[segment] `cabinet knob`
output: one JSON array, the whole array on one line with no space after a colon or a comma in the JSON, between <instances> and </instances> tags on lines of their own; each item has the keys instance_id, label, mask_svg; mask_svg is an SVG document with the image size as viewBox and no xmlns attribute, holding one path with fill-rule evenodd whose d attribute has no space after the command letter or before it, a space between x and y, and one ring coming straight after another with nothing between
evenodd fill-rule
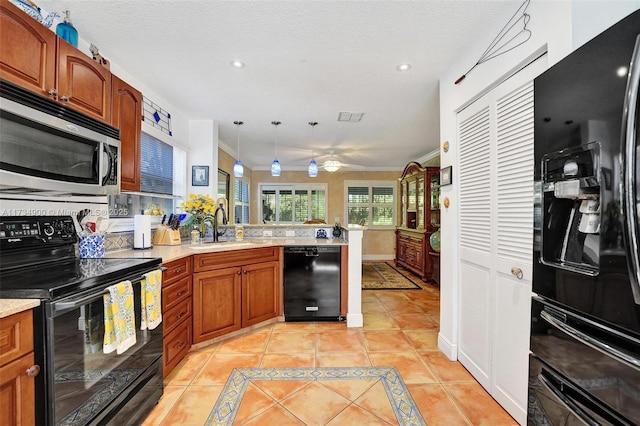
<instances>
[{"instance_id":1,"label":"cabinet knob","mask_svg":"<svg viewBox=\"0 0 640 426\"><path fill-rule=\"evenodd\" d=\"M523 277L523 272L521 268L516 267L512 267L511 270L512 275L514 275L517 279L521 280Z\"/></svg>"},{"instance_id":2,"label":"cabinet knob","mask_svg":"<svg viewBox=\"0 0 640 426\"><path fill-rule=\"evenodd\" d=\"M179 297L188 292L186 291L188 290L183 290L181 291L180 291L177 293L176 294L177 297Z\"/></svg>"},{"instance_id":3,"label":"cabinet knob","mask_svg":"<svg viewBox=\"0 0 640 426\"><path fill-rule=\"evenodd\" d=\"M246 270L244 270L243 273L246 274L249 272Z\"/></svg>"},{"instance_id":4,"label":"cabinet knob","mask_svg":"<svg viewBox=\"0 0 640 426\"><path fill-rule=\"evenodd\" d=\"M182 312L178 314L178 316L177 314L175 318L178 319L182 318L186 313L187 312Z\"/></svg>"},{"instance_id":5,"label":"cabinet knob","mask_svg":"<svg viewBox=\"0 0 640 426\"><path fill-rule=\"evenodd\" d=\"M36 364L27 369L26 372L27 376L32 377L34 377L38 375L40 371L40 366Z\"/></svg>"},{"instance_id":6,"label":"cabinet knob","mask_svg":"<svg viewBox=\"0 0 640 426\"><path fill-rule=\"evenodd\" d=\"M55 98L56 98L58 93L56 89L54 88L48 91L49 96L50 95Z\"/></svg>"},{"instance_id":7,"label":"cabinet knob","mask_svg":"<svg viewBox=\"0 0 640 426\"><path fill-rule=\"evenodd\" d=\"M176 275L177 274L182 272L182 269L180 268L176 268L175 271Z\"/></svg>"},{"instance_id":8,"label":"cabinet knob","mask_svg":"<svg viewBox=\"0 0 640 426\"><path fill-rule=\"evenodd\" d=\"M240 274L242 273L239 269L237 273L238 275L242 275Z\"/></svg>"},{"instance_id":9,"label":"cabinet knob","mask_svg":"<svg viewBox=\"0 0 640 426\"><path fill-rule=\"evenodd\" d=\"M180 342L173 347L178 350L179 350L183 348L185 346L186 342L182 341Z\"/></svg>"},{"instance_id":10,"label":"cabinet knob","mask_svg":"<svg viewBox=\"0 0 640 426\"><path fill-rule=\"evenodd\" d=\"M62 95L60 98L61 101L65 102L69 101L69 97L65 95Z\"/></svg>"}]
</instances>

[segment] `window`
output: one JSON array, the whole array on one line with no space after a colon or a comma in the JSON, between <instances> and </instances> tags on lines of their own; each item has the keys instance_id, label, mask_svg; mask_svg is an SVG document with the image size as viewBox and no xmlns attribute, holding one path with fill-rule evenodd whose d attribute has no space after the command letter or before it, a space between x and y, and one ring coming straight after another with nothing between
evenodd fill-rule
<instances>
[{"instance_id":1,"label":"window","mask_svg":"<svg viewBox=\"0 0 640 426\"><path fill-rule=\"evenodd\" d=\"M264 223L270 222L279 223L303 223L308 220L313 219L320 219L327 220L327 202L326 195L327 189L326 184L315 185L297 184L279 185L265 184L261 184L260 189L261 205L260 214Z\"/></svg>"},{"instance_id":2,"label":"window","mask_svg":"<svg viewBox=\"0 0 640 426\"><path fill-rule=\"evenodd\" d=\"M234 182L234 217L235 223L241 223L246 224L250 223L249 220L250 205L249 200L249 183L243 180L235 179Z\"/></svg>"},{"instance_id":3,"label":"window","mask_svg":"<svg viewBox=\"0 0 640 426\"><path fill-rule=\"evenodd\" d=\"M154 206L168 215L175 212L177 205L176 196L184 197L186 190L185 174L186 166L186 152L179 148L164 142L147 133L141 132L141 193L125 192L115 195L109 196L109 218L131 218L135 215Z\"/></svg>"},{"instance_id":4,"label":"window","mask_svg":"<svg viewBox=\"0 0 640 426\"><path fill-rule=\"evenodd\" d=\"M142 133L140 142L141 152L141 165L140 169L141 181L141 192L173 195L173 147L145 133Z\"/></svg>"},{"instance_id":5,"label":"window","mask_svg":"<svg viewBox=\"0 0 640 426\"><path fill-rule=\"evenodd\" d=\"M346 215L348 224L363 224L369 227L378 227L382 228L389 227L393 227L395 223L395 215L396 203L395 199L396 187L396 183L392 181L345 181L346 199Z\"/></svg>"}]
</instances>

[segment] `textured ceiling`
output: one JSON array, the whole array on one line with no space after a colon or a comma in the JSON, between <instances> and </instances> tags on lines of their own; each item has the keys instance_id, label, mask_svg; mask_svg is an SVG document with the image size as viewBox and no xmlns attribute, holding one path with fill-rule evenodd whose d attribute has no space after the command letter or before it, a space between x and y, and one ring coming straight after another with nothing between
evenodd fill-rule
<instances>
[{"instance_id":1,"label":"textured ceiling","mask_svg":"<svg viewBox=\"0 0 640 426\"><path fill-rule=\"evenodd\" d=\"M246 164L258 169L268 167L274 157L276 136L278 141L278 158L284 170L305 168L313 153L320 164L333 149L341 161L379 170L400 169L408 162L439 148L439 77L461 51L479 38L495 35L519 6L521 1L216 1L40 0L39 5L48 12L68 9L81 38L98 46L106 58L116 63L192 119L211 119L219 123L219 138L235 150L237 142L235 120L245 121L240 130L240 158ZM365 112L360 123L337 121L339 111ZM396 65L409 62L413 67L407 72L396 72ZM231 60L241 60L247 65L242 70L230 67ZM283 122L276 130L270 123L274 120ZM309 120L319 123L312 132Z\"/></svg>"}]
</instances>

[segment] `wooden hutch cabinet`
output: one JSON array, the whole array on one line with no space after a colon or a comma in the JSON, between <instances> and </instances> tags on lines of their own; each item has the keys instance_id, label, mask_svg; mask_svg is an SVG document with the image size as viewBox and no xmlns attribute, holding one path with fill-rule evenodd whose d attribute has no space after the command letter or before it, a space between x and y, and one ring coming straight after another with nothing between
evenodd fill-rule
<instances>
[{"instance_id":1,"label":"wooden hutch cabinet","mask_svg":"<svg viewBox=\"0 0 640 426\"><path fill-rule=\"evenodd\" d=\"M439 167L424 168L416 162L411 162L406 166L400 179L400 223L396 230L396 253L395 264L410 270L419 275L423 281L429 281L433 272L432 260L428 253L432 251L429 241L430 235L440 227L439 189Z\"/></svg>"}]
</instances>

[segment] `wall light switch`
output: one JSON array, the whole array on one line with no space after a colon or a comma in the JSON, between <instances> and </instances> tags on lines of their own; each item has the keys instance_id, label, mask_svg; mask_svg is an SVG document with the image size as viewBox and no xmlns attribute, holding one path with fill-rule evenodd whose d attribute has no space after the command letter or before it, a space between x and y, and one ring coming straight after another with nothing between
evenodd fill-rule
<instances>
[{"instance_id":1,"label":"wall light switch","mask_svg":"<svg viewBox=\"0 0 640 426\"><path fill-rule=\"evenodd\" d=\"M285 236L288 237L295 237L295 231L291 230L287 230L286 232L285 230Z\"/></svg>"},{"instance_id":2,"label":"wall light switch","mask_svg":"<svg viewBox=\"0 0 640 426\"><path fill-rule=\"evenodd\" d=\"M263 230L263 236L266 237L272 237L273 235L273 231L271 230Z\"/></svg>"}]
</instances>

